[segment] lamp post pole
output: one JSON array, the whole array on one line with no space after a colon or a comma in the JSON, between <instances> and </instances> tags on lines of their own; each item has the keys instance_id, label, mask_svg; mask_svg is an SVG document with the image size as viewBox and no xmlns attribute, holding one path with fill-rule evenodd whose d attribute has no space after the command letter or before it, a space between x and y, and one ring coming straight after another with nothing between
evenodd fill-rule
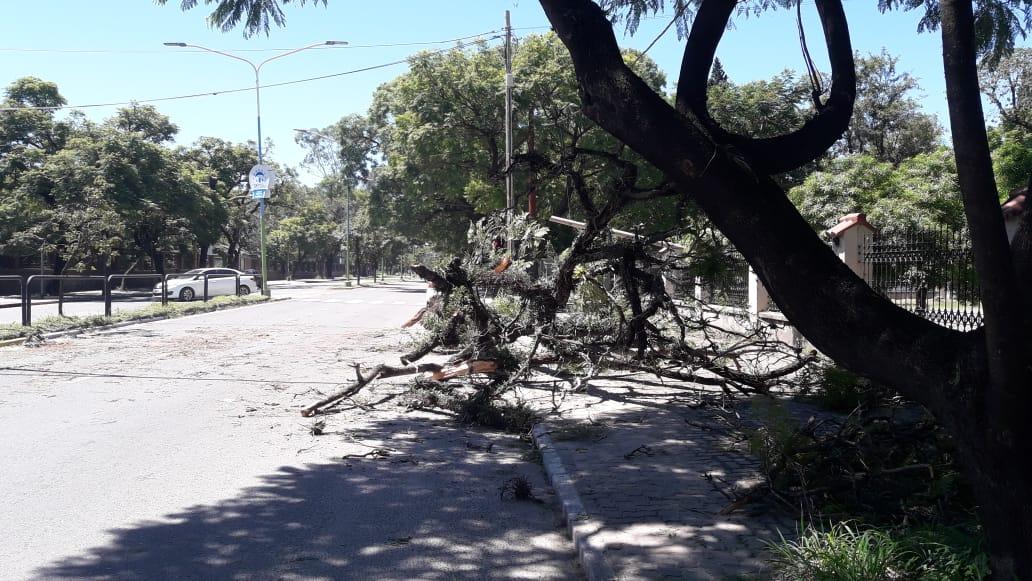
<instances>
[{"instance_id":1,"label":"lamp post pole","mask_svg":"<svg viewBox=\"0 0 1032 581\"><path fill-rule=\"evenodd\" d=\"M264 161L263 154L261 123L260 79L260 70L268 62L285 57L292 54L320 46L347 45L346 41L325 41L312 44L275 55L256 64L250 60L233 54L198 45L180 42L164 42L165 46L193 48L228 57L248 64L254 72L257 120L257 142L258 164L262 165ZM262 295L271 296L267 271L264 217L266 200L263 196L259 201L259 227L262 288Z\"/></svg>"}]
</instances>

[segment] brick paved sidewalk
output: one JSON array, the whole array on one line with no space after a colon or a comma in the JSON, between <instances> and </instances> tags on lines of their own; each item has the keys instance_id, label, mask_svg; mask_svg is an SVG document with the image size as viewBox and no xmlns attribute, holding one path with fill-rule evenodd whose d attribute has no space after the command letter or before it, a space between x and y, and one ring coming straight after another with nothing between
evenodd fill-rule
<instances>
[{"instance_id":1,"label":"brick paved sidewalk","mask_svg":"<svg viewBox=\"0 0 1032 581\"><path fill-rule=\"evenodd\" d=\"M544 423L559 460L572 480L587 517L592 523L589 544L600 549L617 579L767 579L764 541L779 539L779 531L790 538L798 526L791 516L757 505L724 515L720 513L731 501L715 487L745 486L759 481L758 464L753 457L734 450L711 409L692 409L689 404L698 402L698 393L670 383L665 385L652 378L639 377L632 380L594 380L586 393L570 395L562 404L560 417L553 415ZM551 406L552 399L549 393L529 388L523 395L540 407Z\"/></svg>"}]
</instances>

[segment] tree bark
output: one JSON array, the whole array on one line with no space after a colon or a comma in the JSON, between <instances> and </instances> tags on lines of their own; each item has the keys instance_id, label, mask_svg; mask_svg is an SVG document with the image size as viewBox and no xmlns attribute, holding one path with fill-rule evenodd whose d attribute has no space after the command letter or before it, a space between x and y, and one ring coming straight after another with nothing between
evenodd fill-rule
<instances>
[{"instance_id":1,"label":"tree bark","mask_svg":"<svg viewBox=\"0 0 1032 581\"><path fill-rule=\"evenodd\" d=\"M940 4L941 29L947 97L959 182L970 230L976 270L982 289L986 372L980 384L973 386L980 394L969 420L972 441L961 446L961 459L972 475L984 527L989 537L994 579L1032 578L1032 502L1027 493L1032 487L1032 408L1032 334L1028 310L1024 306L999 204L986 132L978 79L974 15L970 0L943 0Z\"/></svg>"},{"instance_id":2,"label":"tree bark","mask_svg":"<svg viewBox=\"0 0 1032 581\"><path fill-rule=\"evenodd\" d=\"M905 396L928 407L957 442L964 471L978 490L982 517L992 545L994 576L1032 578L1032 509L1027 491L1032 489L1032 435L1030 348L1027 313L1016 295L1010 253L1002 244L1006 242L986 147L973 62L973 49L965 45L972 31L968 15L959 13L953 26L949 10L972 10L966 0L943 0L943 34L952 36L943 54L947 70L956 64L957 86L950 90L951 109L959 112L953 138L969 140L957 146L958 168L973 233L981 280L998 275L986 300L986 328L967 333L949 330L910 314L877 294L834 255L799 214L780 187L767 175L772 166L762 152L745 152L709 129L685 107L679 112L648 87L624 64L610 23L599 6L589 0L540 0L550 22L571 53L580 87L584 113L660 169L682 194L689 197L744 255L789 320L821 351L854 372L894 387ZM848 45L845 25L826 32L829 47ZM683 84L705 82L704 76L681 80L681 92L702 91ZM726 0L705 0L706 4L726 4Z\"/></svg>"}]
</instances>

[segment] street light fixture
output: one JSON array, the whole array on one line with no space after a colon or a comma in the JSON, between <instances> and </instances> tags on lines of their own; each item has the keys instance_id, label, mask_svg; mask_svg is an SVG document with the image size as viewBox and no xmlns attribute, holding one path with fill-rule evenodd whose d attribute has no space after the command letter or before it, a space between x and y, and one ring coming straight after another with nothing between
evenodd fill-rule
<instances>
[{"instance_id":1,"label":"street light fixture","mask_svg":"<svg viewBox=\"0 0 1032 581\"><path fill-rule=\"evenodd\" d=\"M260 87L260 70L267 63L302 51L321 46L335 46L349 44L345 41L330 40L312 44L275 55L256 64L250 60L233 54L202 46L183 42L164 42L165 46L174 47L193 48L228 57L248 64L253 69L255 77L255 91L256 95L258 164L263 164L263 156L261 126ZM265 208L265 198L259 198L259 220L260 240L261 272L263 281L262 294L266 296L271 296L268 281L266 255L264 218Z\"/></svg>"}]
</instances>

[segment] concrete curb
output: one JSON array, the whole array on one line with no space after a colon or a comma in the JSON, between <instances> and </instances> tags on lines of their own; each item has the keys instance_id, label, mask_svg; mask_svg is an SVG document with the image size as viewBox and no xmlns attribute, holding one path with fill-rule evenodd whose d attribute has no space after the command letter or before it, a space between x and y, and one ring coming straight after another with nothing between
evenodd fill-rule
<instances>
[{"instance_id":1,"label":"concrete curb","mask_svg":"<svg viewBox=\"0 0 1032 581\"><path fill-rule=\"evenodd\" d=\"M87 333L110 330L140 324L172 319L176 319L199 315L209 314L225 310L258 306L270 303L291 300L288 296L284 298L274 298L250 305L235 305L213 310L187 314L173 317L166 315L138 319L101 326L69 329L42 334L43 339L50 339ZM20 345L26 341L29 337L19 337L12 339L0 341L0 348L10 346Z\"/></svg>"},{"instance_id":2,"label":"concrete curb","mask_svg":"<svg viewBox=\"0 0 1032 581\"><path fill-rule=\"evenodd\" d=\"M583 570L588 581L612 581L617 579L604 553L604 543L597 538L597 534L602 528L600 523L589 515L584 508L576 489L572 478L568 474L550 437L548 426L539 422L531 431L534 443L541 454L543 465L548 478L560 501L562 510Z\"/></svg>"}]
</instances>

